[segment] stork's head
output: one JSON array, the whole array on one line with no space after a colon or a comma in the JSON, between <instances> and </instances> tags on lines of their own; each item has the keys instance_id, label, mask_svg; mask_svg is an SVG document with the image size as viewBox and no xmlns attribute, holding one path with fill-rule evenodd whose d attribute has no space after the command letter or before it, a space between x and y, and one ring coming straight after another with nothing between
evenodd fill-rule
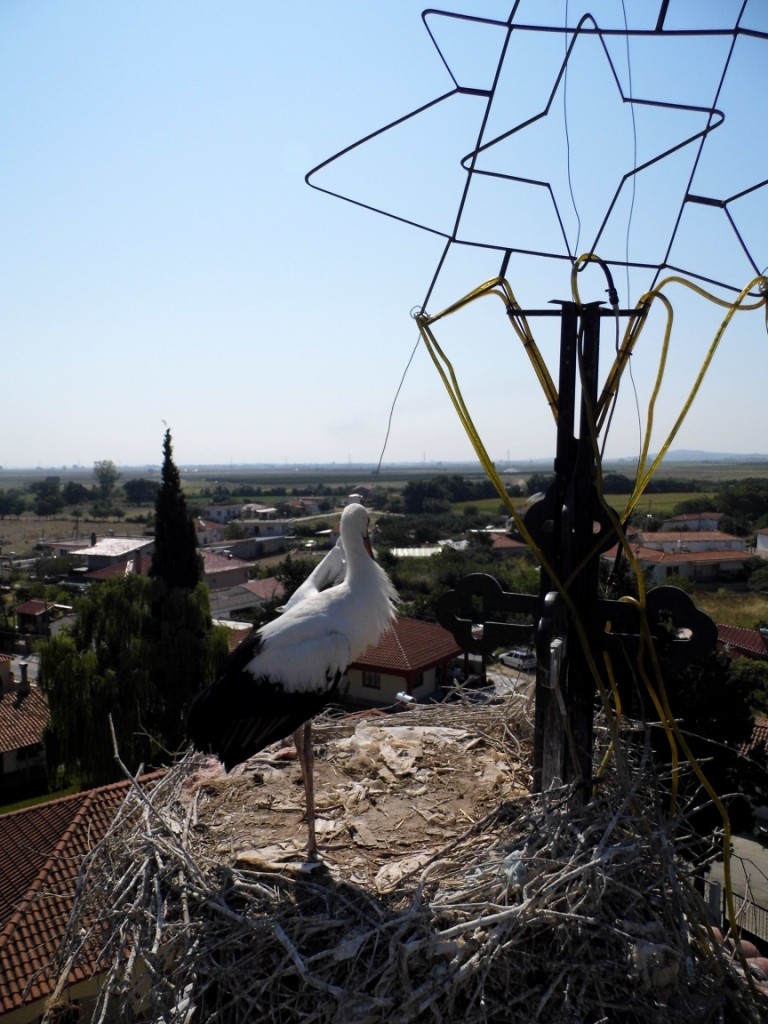
<instances>
[{"instance_id":1,"label":"stork's head","mask_svg":"<svg viewBox=\"0 0 768 1024\"><path fill-rule=\"evenodd\" d=\"M369 536L369 515L367 510L357 502L346 506L342 514L340 526L342 541L346 552L350 550L350 546L359 543L358 537L362 540L363 546L370 556L373 557L373 552Z\"/></svg>"}]
</instances>

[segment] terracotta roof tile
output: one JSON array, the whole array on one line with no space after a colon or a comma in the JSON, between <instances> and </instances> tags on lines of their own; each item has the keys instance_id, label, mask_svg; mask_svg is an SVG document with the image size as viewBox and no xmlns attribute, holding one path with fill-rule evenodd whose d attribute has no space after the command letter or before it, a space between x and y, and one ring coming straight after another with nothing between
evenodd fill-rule
<instances>
[{"instance_id":1,"label":"terracotta roof tile","mask_svg":"<svg viewBox=\"0 0 768 1024\"><path fill-rule=\"evenodd\" d=\"M131 784L128 780L0 816L0 978L0 1016L51 994L56 983L49 966L57 952L71 912L76 879L82 860L107 831ZM93 975L98 970L94 960L73 968L69 983L75 983ZM150 786L162 773L154 773L141 781Z\"/></svg>"},{"instance_id":2,"label":"terracotta roof tile","mask_svg":"<svg viewBox=\"0 0 768 1024\"><path fill-rule=\"evenodd\" d=\"M392 625L384 633L377 644L371 646L353 663L354 667L368 667L400 674L422 671L434 665L462 654L461 649L450 632L440 625L398 616Z\"/></svg>"},{"instance_id":3,"label":"terracotta roof tile","mask_svg":"<svg viewBox=\"0 0 768 1024\"><path fill-rule=\"evenodd\" d=\"M27 615L40 615L52 609L52 603L37 599L31 599L16 606L15 605L14 612Z\"/></svg>"},{"instance_id":4,"label":"terracotta roof tile","mask_svg":"<svg viewBox=\"0 0 768 1024\"><path fill-rule=\"evenodd\" d=\"M527 543L512 537L505 533L490 533L492 550L497 551L518 551L523 552L529 549Z\"/></svg>"},{"instance_id":5,"label":"terracotta roof tile","mask_svg":"<svg viewBox=\"0 0 768 1024\"><path fill-rule=\"evenodd\" d=\"M743 562L749 557L748 552L741 550L737 551L725 549L698 551L683 551L679 550L665 551L633 543L631 547L634 555L639 561L658 565L666 563L672 566L687 563L710 563ZM603 553L603 557L607 560L614 560L618 548L614 546Z\"/></svg>"},{"instance_id":6,"label":"terracotta roof tile","mask_svg":"<svg viewBox=\"0 0 768 1024\"><path fill-rule=\"evenodd\" d=\"M752 734L749 741L742 748L742 753L749 756L761 758L765 761L768 756L768 717L762 717L755 720Z\"/></svg>"},{"instance_id":7,"label":"terracotta roof tile","mask_svg":"<svg viewBox=\"0 0 768 1024\"><path fill-rule=\"evenodd\" d=\"M204 549L200 552L203 558L204 572L207 574L215 572L241 570L244 566L249 567L254 563L234 557L227 557L211 551Z\"/></svg>"},{"instance_id":8,"label":"terracotta roof tile","mask_svg":"<svg viewBox=\"0 0 768 1024\"><path fill-rule=\"evenodd\" d=\"M270 578L251 580L243 586L251 593L267 601L283 599L285 592L285 588L283 583L275 577L268 577Z\"/></svg>"},{"instance_id":9,"label":"terracotta roof tile","mask_svg":"<svg viewBox=\"0 0 768 1024\"><path fill-rule=\"evenodd\" d=\"M760 631L727 625L718 624L717 627L719 643L728 650L755 658L768 660L768 637Z\"/></svg>"},{"instance_id":10,"label":"terracotta roof tile","mask_svg":"<svg viewBox=\"0 0 768 1024\"><path fill-rule=\"evenodd\" d=\"M12 751L41 742L42 733L49 720L49 712L46 698L36 685L31 685L27 694L16 690L0 693L0 753Z\"/></svg>"}]
</instances>

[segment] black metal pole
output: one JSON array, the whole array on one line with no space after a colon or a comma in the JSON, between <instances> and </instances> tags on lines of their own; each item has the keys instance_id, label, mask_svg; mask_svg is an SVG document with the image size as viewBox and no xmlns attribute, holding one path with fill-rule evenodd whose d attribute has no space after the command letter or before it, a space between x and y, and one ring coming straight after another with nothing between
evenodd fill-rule
<instances>
[{"instance_id":1,"label":"black metal pole","mask_svg":"<svg viewBox=\"0 0 768 1024\"><path fill-rule=\"evenodd\" d=\"M552 569L560 581L570 580L567 595L580 618L581 631L575 629L551 579L542 570L541 589L542 612L537 631L538 662L534 735L534 777L536 788L546 789L555 784L582 780L584 799L588 796L592 773L592 725L595 688L585 648L591 645L595 630L599 555L589 556L594 543L593 526L595 463L593 437L594 409L597 397L600 303L581 306L570 301L561 303L561 326L557 442L554 483L547 497L548 510L540 526ZM580 384L579 437L575 436L577 380Z\"/></svg>"},{"instance_id":2,"label":"black metal pole","mask_svg":"<svg viewBox=\"0 0 768 1024\"><path fill-rule=\"evenodd\" d=\"M595 681L587 659L587 649L598 651L596 631L599 569L599 554L590 554L595 545L595 473L597 456L594 438L594 412L597 396L597 377L599 350L600 318L599 304L595 303L581 307L581 351L580 355L581 411L578 440L576 446L572 494L572 572L578 567L568 592L582 627L581 631L570 628L570 653L566 699L572 758L570 778L583 781L583 799L588 799L591 787L593 723L595 695Z\"/></svg>"}]
</instances>

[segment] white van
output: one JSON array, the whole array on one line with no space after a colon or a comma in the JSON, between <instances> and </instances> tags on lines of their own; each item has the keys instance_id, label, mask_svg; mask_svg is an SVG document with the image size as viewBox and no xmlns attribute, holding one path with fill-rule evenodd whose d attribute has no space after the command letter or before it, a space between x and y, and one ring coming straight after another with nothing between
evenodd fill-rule
<instances>
[{"instance_id":1,"label":"white van","mask_svg":"<svg viewBox=\"0 0 768 1024\"><path fill-rule=\"evenodd\" d=\"M529 650L524 648L514 648L502 654L499 659L501 663L509 667L527 671L535 670L537 663L536 654Z\"/></svg>"}]
</instances>

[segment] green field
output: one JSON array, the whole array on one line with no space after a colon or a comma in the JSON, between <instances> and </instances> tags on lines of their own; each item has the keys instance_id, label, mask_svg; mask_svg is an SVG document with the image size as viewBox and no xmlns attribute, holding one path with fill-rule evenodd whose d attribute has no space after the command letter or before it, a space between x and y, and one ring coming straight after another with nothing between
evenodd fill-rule
<instances>
[{"instance_id":1,"label":"green field","mask_svg":"<svg viewBox=\"0 0 768 1024\"><path fill-rule=\"evenodd\" d=\"M298 495L312 496L324 494L337 507L345 496L364 487L398 493L411 481L441 475L460 475L471 480L485 480L484 470L476 463L449 463L384 465L378 473L373 465L343 464L314 466L244 466L180 467L182 486L193 509L210 500L217 487L231 494L233 502L239 500L243 488L253 492L244 499L273 504ZM0 550L27 553L41 538L82 538L86 544L92 532L103 537L109 530L124 535L142 534L152 506L121 506L122 518L92 520L85 504L76 519L73 508L67 508L56 518L39 518L29 511L19 519L0 519ZM717 485L747 477L768 477L768 462L724 461L668 462L659 468L656 479L693 480L700 486L712 483L712 490L646 493L636 507L636 512L660 518L670 515L680 502L697 497L716 497ZM0 491L16 489L28 496L30 485L49 476L57 476L62 486L71 481L91 488L96 483L92 465L55 468L0 469ZM504 514L501 498L494 497L459 504L454 508L460 515L469 503L490 523L502 523ZM514 473L504 471L503 480L523 483L532 473L552 473L552 463L534 462L516 465ZM140 478L159 481L160 466L120 467L119 483ZM630 476L634 467L627 462L606 463L602 470ZM625 509L628 495L609 495L608 502L619 514ZM525 499L514 499L518 508Z\"/></svg>"}]
</instances>

